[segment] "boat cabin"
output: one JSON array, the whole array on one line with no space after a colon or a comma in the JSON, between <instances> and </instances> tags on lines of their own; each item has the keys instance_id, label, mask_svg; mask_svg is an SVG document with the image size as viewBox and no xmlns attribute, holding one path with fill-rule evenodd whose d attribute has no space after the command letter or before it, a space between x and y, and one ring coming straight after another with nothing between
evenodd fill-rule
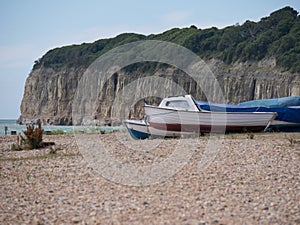
<instances>
[{"instance_id":1,"label":"boat cabin","mask_svg":"<svg viewBox=\"0 0 300 225\"><path fill-rule=\"evenodd\" d=\"M180 110L193 111L199 111L198 107L197 106L194 101L193 97L190 95L185 95L181 96L175 96L164 98L159 105L159 107L164 108Z\"/></svg>"}]
</instances>

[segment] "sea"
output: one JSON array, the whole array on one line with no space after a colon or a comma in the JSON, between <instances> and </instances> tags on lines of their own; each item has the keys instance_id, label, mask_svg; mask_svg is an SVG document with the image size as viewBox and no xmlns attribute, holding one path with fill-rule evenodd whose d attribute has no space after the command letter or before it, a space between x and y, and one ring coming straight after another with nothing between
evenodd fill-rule
<instances>
[{"instance_id":1,"label":"sea","mask_svg":"<svg viewBox=\"0 0 300 225\"><path fill-rule=\"evenodd\" d=\"M58 126L53 125L49 126L42 126L43 131L63 131L63 133L71 133L75 132L94 133L101 133L99 132L104 131L119 130L124 128L122 126L118 127L114 127L104 126L101 127L97 126L98 127L92 126ZM0 119L0 135L5 135L5 126L7 129L6 135L10 135L12 131L15 131L17 135L18 134L23 134L23 131L26 130L26 125L20 125L16 123L16 120L12 119Z\"/></svg>"}]
</instances>

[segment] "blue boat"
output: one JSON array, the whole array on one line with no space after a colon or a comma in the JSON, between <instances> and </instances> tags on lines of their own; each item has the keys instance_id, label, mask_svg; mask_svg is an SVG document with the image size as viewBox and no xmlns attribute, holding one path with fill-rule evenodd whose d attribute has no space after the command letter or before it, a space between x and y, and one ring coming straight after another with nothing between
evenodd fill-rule
<instances>
[{"instance_id":1,"label":"blue boat","mask_svg":"<svg viewBox=\"0 0 300 225\"><path fill-rule=\"evenodd\" d=\"M293 97L288 97L272 99L256 100L251 101L243 102L239 104L211 104L207 102L200 101L196 101L196 103L201 110L209 111L222 112L226 111L227 112L275 112L279 115L273 120L268 128L269 131L277 131L296 132L300 132L300 96L291 96Z\"/></svg>"},{"instance_id":2,"label":"blue boat","mask_svg":"<svg viewBox=\"0 0 300 225\"><path fill-rule=\"evenodd\" d=\"M142 139L146 139L149 138L149 133L148 131L146 122L143 120L126 120L125 119L124 124L132 138L136 140Z\"/></svg>"}]
</instances>

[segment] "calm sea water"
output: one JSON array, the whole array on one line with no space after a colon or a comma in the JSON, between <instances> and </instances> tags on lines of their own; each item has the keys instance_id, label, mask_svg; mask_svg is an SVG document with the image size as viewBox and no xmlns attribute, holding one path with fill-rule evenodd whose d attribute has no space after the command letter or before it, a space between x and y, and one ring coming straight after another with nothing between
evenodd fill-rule
<instances>
[{"instance_id":1,"label":"calm sea water","mask_svg":"<svg viewBox=\"0 0 300 225\"><path fill-rule=\"evenodd\" d=\"M122 127L101 127L83 126L42 126L43 130L46 131L61 130L65 132L63 133L71 133L75 130L76 131L93 132L100 133L100 130L119 130L124 128ZM5 127L7 127L7 134L10 135L11 133L11 131L16 131L18 135L19 134L26 130L26 125L18 125L15 120L0 119L0 135L4 135L5 133Z\"/></svg>"}]
</instances>

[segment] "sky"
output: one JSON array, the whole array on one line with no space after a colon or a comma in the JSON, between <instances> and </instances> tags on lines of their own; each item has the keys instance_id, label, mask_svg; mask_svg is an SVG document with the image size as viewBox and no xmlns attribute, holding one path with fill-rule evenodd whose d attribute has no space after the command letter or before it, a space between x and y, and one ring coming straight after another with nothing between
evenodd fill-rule
<instances>
[{"instance_id":1,"label":"sky","mask_svg":"<svg viewBox=\"0 0 300 225\"><path fill-rule=\"evenodd\" d=\"M188 27L195 24L198 28L209 28L214 26L220 28L236 24L243 24L246 20L257 21L275 11L288 5L300 12L300 0L253 0L249 1L235 0L151 0L131 0L121 1L111 0L107 1L97 0L53 0L49 1L37 0L0 0L0 119L17 119L20 115L20 107L26 80L33 66L35 60L39 59L49 50L60 46L93 42L99 39L112 37L125 32L133 32L143 34L156 34L177 27Z\"/></svg>"}]
</instances>

